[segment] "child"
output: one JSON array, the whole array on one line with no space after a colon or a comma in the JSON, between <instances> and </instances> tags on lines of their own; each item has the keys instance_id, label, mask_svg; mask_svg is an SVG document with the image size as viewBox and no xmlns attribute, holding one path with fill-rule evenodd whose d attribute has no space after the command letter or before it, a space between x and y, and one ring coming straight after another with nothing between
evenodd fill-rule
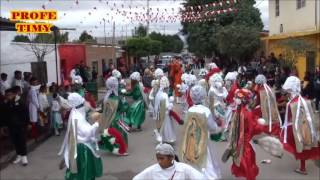
<instances>
[{"instance_id":1,"label":"child","mask_svg":"<svg viewBox=\"0 0 320 180\"><path fill-rule=\"evenodd\" d=\"M60 114L61 107L59 97L57 93L54 93L53 96L52 106L51 106L53 126L54 127L55 135L58 136L60 135L59 130L60 129L62 128L63 120L62 122L61 112Z\"/></svg>"},{"instance_id":2,"label":"child","mask_svg":"<svg viewBox=\"0 0 320 180\"><path fill-rule=\"evenodd\" d=\"M38 100L39 98L40 116L40 122L41 126L43 126L48 122L47 117L48 112L49 104L47 96L47 89L46 85L42 85L40 88L39 93Z\"/></svg>"}]
</instances>

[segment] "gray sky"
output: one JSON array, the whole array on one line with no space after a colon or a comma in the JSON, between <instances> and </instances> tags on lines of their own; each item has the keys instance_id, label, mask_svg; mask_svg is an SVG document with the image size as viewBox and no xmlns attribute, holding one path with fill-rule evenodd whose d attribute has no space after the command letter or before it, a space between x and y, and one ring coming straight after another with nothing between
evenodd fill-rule
<instances>
[{"instance_id":1,"label":"gray sky","mask_svg":"<svg viewBox=\"0 0 320 180\"><path fill-rule=\"evenodd\" d=\"M1 10L1 17L10 17L10 11L14 9L17 10L41 10L43 5L47 9L54 9L58 11L58 20L53 22L56 26L63 28L76 28L76 31L69 31L69 39L77 39L83 30L87 30L91 35L100 37L104 36L104 28L103 17L106 22L106 36L112 36L112 22L115 21L116 32L116 36L130 36L134 27L135 27L140 23L137 21L132 21L126 17L134 17L133 13L138 13L140 16L146 12L147 0L1 0L0 6ZM160 16L162 15L167 18L171 16L178 15L179 8L183 8L182 4L183 0L151 0L149 5L152 9L149 13L153 13L153 17L158 11ZM150 31L155 31L168 34L174 34L178 32L181 27L179 20L172 23L168 23L164 21L152 22L150 24ZM268 0L256 0L256 7L260 9L261 15L264 25L264 29L268 29ZM132 12L132 14L123 15L123 11ZM122 12L116 14L118 8Z\"/></svg>"}]
</instances>

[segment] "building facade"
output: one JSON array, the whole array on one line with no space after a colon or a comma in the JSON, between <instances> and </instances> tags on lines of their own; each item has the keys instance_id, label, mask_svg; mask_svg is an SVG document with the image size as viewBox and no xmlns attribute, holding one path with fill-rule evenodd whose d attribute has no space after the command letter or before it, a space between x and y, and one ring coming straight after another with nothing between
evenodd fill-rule
<instances>
[{"instance_id":1,"label":"building facade","mask_svg":"<svg viewBox=\"0 0 320 180\"><path fill-rule=\"evenodd\" d=\"M285 48L281 47L281 43L288 39L293 40L303 40L308 46L313 48L306 49L305 53L299 55L296 59L296 68L298 72L299 77L302 79L307 71L312 72L315 70L316 66L319 66L320 62L320 0L269 0L269 36L262 38L265 44L266 51L268 54L272 52L277 56L286 54Z\"/></svg>"}]
</instances>

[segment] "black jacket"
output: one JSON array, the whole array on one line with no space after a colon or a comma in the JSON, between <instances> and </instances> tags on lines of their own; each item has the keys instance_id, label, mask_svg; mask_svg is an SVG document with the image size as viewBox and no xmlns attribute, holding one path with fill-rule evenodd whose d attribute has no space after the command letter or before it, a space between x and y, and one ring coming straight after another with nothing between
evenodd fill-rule
<instances>
[{"instance_id":1,"label":"black jacket","mask_svg":"<svg viewBox=\"0 0 320 180\"><path fill-rule=\"evenodd\" d=\"M23 104L21 99L20 99L16 101L10 101L6 103L6 107L7 121L8 126L19 126L17 125L25 126L27 125L29 121L28 118L28 112L26 106Z\"/></svg>"}]
</instances>

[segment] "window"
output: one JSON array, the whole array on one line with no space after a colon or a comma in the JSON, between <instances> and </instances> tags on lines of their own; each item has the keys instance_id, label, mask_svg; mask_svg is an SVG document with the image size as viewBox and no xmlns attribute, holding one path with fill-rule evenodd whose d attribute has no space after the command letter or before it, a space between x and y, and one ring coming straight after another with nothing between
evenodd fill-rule
<instances>
[{"instance_id":1,"label":"window","mask_svg":"<svg viewBox=\"0 0 320 180\"><path fill-rule=\"evenodd\" d=\"M280 14L280 10L279 1L281 0L275 0L275 16L279 16Z\"/></svg>"},{"instance_id":2,"label":"window","mask_svg":"<svg viewBox=\"0 0 320 180\"><path fill-rule=\"evenodd\" d=\"M283 24L280 24L280 33L283 33Z\"/></svg>"},{"instance_id":3,"label":"window","mask_svg":"<svg viewBox=\"0 0 320 180\"><path fill-rule=\"evenodd\" d=\"M306 6L306 0L297 0L297 9L298 9L302 8Z\"/></svg>"}]
</instances>

